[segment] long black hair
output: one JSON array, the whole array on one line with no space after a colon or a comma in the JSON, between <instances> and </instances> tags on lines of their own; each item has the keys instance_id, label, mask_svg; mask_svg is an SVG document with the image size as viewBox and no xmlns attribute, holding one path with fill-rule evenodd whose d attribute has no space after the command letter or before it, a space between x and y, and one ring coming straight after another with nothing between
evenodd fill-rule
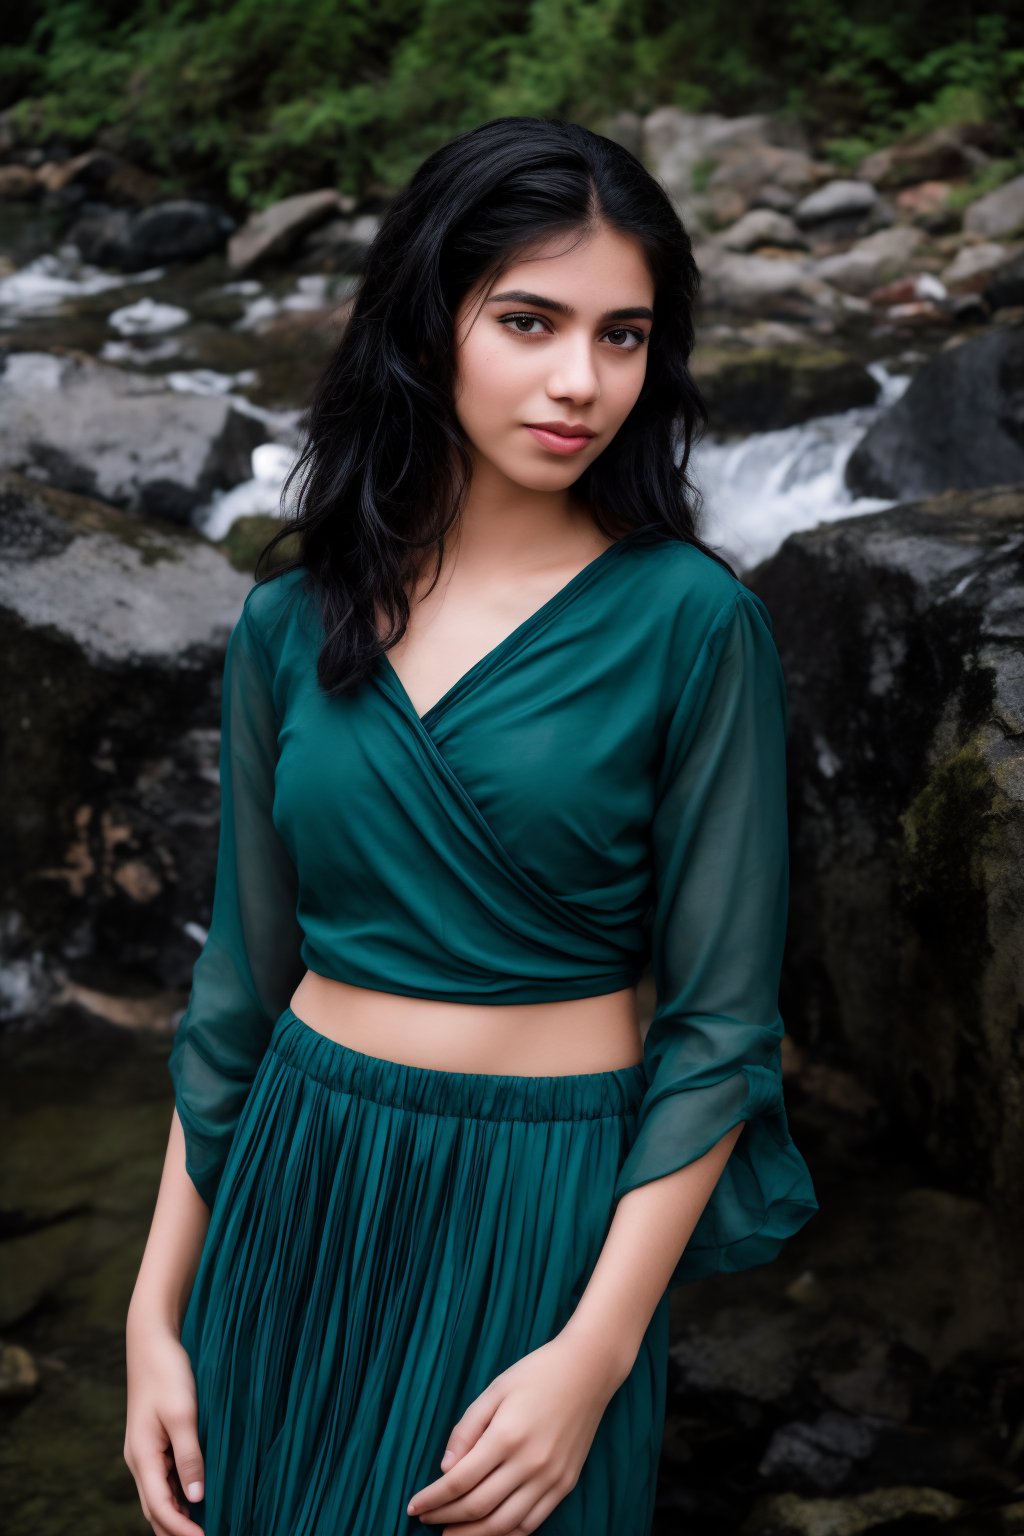
<instances>
[{"instance_id":1,"label":"long black hair","mask_svg":"<svg viewBox=\"0 0 1024 1536\"><path fill-rule=\"evenodd\" d=\"M636 240L645 254L656 291L644 386L631 412L604 451L585 468L571 489L607 536L641 542L668 538L694 543L725 566L727 562L696 535L700 493L687 474L692 443L708 428L708 410L687 366L694 344L693 308L701 282L688 235L665 189L627 148L574 122L507 115L461 133L428 156L389 207L369 247L344 332L309 399L300 453L281 490L282 512L293 480L301 482L295 508L259 555L256 575L279 541L297 535L297 555L269 576L301 566L318 600L326 639L318 659L318 681L331 694L356 687L381 652L400 640L410 617L406 588L433 546L438 580L447 536L457 521L472 474L467 440L455 413L455 315L465 296L492 282L531 246L564 233L585 239L602 223ZM377 613L385 614L391 631L383 640L377 631Z\"/></svg>"}]
</instances>

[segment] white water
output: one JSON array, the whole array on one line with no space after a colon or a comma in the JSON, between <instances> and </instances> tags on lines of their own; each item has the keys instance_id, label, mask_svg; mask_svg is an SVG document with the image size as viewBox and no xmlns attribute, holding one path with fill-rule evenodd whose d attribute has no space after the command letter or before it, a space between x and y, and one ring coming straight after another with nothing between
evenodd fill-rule
<instances>
[{"instance_id":1,"label":"white water","mask_svg":"<svg viewBox=\"0 0 1024 1536\"><path fill-rule=\"evenodd\" d=\"M44 253L7 275L0 277L0 309L7 323L18 319L59 314L66 308L73 310L76 301L101 292L153 281L163 276L165 268L153 268L130 274L109 271L82 261L77 246L68 242L53 252Z\"/></svg>"},{"instance_id":2,"label":"white water","mask_svg":"<svg viewBox=\"0 0 1024 1536\"><path fill-rule=\"evenodd\" d=\"M882 389L876 404L816 418L794 426L750 435L738 441L717 442L709 438L695 448L691 457L692 477L704 495L702 536L741 569L748 569L775 552L789 534L829 522L894 505L890 500L851 497L842 480L848 456L869 426L905 391L910 376L893 374L882 362L868 366Z\"/></svg>"}]
</instances>

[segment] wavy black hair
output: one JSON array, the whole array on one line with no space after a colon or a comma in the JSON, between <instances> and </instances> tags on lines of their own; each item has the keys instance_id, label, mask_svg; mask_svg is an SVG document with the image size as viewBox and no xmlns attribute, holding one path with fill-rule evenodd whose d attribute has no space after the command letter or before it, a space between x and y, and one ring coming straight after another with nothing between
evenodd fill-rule
<instances>
[{"instance_id":1,"label":"wavy black hair","mask_svg":"<svg viewBox=\"0 0 1024 1536\"><path fill-rule=\"evenodd\" d=\"M318 683L329 693L352 690L405 631L410 614L406 586L422 569L425 553L433 546L438 580L447 536L457 522L472 473L468 445L453 404L457 365L453 319L465 296L485 289L533 245L564 233L584 240L602 224L635 239L643 250L656 291L643 390L629 415L603 452L584 469L571 491L608 536L642 543L665 538L692 542L725 566L728 562L699 538L695 527L702 497L687 473L692 444L708 428L708 408L687 366L694 344L693 308L701 283L689 236L663 186L625 146L571 121L506 115L461 133L428 156L388 207L366 256L342 338L312 391L304 417L302 446L281 492L282 526L262 550L255 569L259 581L302 566L318 599L326 638L318 659ZM298 535L296 556L261 578L260 570L280 541ZM289 488L299 480L295 513L283 515ZM392 628L383 639L376 626L381 612Z\"/></svg>"}]
</instances>

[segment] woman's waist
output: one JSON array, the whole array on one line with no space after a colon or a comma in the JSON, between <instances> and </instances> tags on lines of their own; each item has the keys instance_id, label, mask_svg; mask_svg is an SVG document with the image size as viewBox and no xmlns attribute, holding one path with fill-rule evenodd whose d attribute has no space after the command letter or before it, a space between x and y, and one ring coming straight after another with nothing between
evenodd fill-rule
<instances>
[{"instance_id":1,"label":"woman's waist","mask_svg":"<svg viewBox=\"0 0 1024 1536\"><path fill-rule=\"evenodd\" d=\"M640 1062L644 1057L635 986L589 997L516 1004L481 1004L422 998L361 987L307 971L289 1001L293 1011L305 1024L352 1049L408 1064L443 1070L542 1076L617 1070Z\"/></svg>"}]
</instances>

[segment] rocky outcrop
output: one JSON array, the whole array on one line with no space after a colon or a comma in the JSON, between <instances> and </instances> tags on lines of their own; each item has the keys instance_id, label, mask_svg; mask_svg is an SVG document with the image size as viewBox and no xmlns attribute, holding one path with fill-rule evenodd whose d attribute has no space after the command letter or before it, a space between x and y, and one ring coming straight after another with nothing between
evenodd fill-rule
<instances>
[{"instance_id":1,"label":"rocky outcrop","mask_svg":"<svg viewBox=\"0 0 1024 1536\"><path fill-rule=\"evenodd\" d=\"M967 209L964 221L965 229L970 233L988 238L1006 238L1024 234L1024 175L1019 175L1005 182L994 190L979 198Z\"/></svg>"},{"instance_id":2,"label":"rocky outcrop","mask_svg":"<svg viewBox=\"0 0 1024 1536\"><path fill-rule=\"evenodd\" d=\"M924 231L906 224L881 229L861 239L849 249L817 260L814 268L815 274L846 292L865 294L907 271L916 252L924 240Z\"/></svg>"},{"instance_id":3,"label":"rocky outcrop","mask_svg":"<svg viewBox=\"0 0 1024 1536\"><path fill-rule=\"evenodd\" d=\"M126 208L100 208L82 214L71 227L68 237L79 248L85 260L128 272L135 272L173 262L193 262L223 248L236 223L226 212L212 204L186 199L179 199L155 203L138 213Z\"/></svg>"},{"instance_id":4,"label":"rocky outcrop","mask_svg":"<svg viewBox=\"0 0 1024 1536\"><path fill-rule=\"evenodd\" d=\"M236 273L246 273L276 257L285 256L297 246L305 235L325 223L351 210L351 201L332 188L324 188L287 198L253 214L231 238L227 253L229 267Z\"/></svg>"},{"instance_id":5,"label":"rocky outcrop","mask_svg":"<svg viewBox=\"0 0 1024 1536\"><path fill-rule=\"evenodd\" d=\"M698 249L698 261L702 268L701 305L728 311L735 315L810 321L821 315L837 320L844 311L843 297L835 288L817 276L809 258L798 256L776 259L761 255L716 250L710 245Z\"/></svg>"},{"instance_id":6,"label":"rocky outcrop","mask_svg":"<svg viewBox=\"0 0 1024 1536\"><path fill-rule=\"evenodd\" d=\"M984 150L992 148L993 134L985 125L965 124L947 124L920 134L914 134L883 149L871 152L858 166L856 174L884 191L930 181L945 181L970 175L987 164L989 157Z\"/></svg>"},{"instance_id":7,"label":"rocky outcrop","mask_svg":"<svg viewBox=\"0 0 1024 1536\"><path fill-rule=\"evenodd\" d=\"M163 527L13 474L0 475L0 643L4 656L2 787L7 833L0 888L0 1015L35 1011L72 982L101 993L185 986L198 950L196 925L208 919L218 813L219 678L227 636L250 584L209 541L189 532Z\"/></svg>"},{"instance_id":8,"label":"rocky outcrop","mask_svg":"<svg viewBox=\"0 0 1024 1536\"><path fill-rule=\"evenodd\" d=\"M968 488L1024 482L1024 317L1013 324L986 331L939 352L920 367L903 395L867 432L849 456L845 473L846 482L853 494L889 498L919 496L952 488Z\"/></svg>"},{"instance_id":9,"label":"rocky outcrop","mask_svg":"<svg viewBox=\"0 0 1024 1536\"><path fill-rule=\"evenodd\" d=\"M790 216L770 208L751 208L722 234L722 245L729 250L748 252L766 246L787 249L808 249L808 241Z\"/></svg>"},{"instance_id":10,"label":"rocky outcrop","mask_svg":"<svg viewBox=\"0 0 1024 1536\"><path fill-rule=\"evenodd\" d=\"M879 193L872 183L862 179L837 178L828 181L803 198L793 209L793 216L798 225L805 227L827 226L834 231L846 230L850 225L855 231L879 205Z\"/></svg>"},{"instance_id":11,"label":"rocky outcrop","mask_svg":"<svg viewBox=\"0 0 1024 1536\"><path fill-rule=\"evenodd\" d=\"M1024 1235L1016 1216L1024 1195L1024 1072L1018 1022L1024 1003L1024 623L1024 486L968 494L956 492L796 533L750 579L771 607L789 686L792 793L792 916L786 986L795 1033L825 1059L853 1070L886 1111L895 1147L904 1143L933 1178L989 1202L1004 1232L1004 1283L1024 1302Z\"/></svg>"},{"instance_id":12,"label":"rocky outcrop","mask_svg":"<svg viewBox=\"0 0 1024 1536\"><path fill-rule=\"evenodd\" d=\"M805 340L758 340L756 332L748 337L741 334L729 342L705 343L694 357L693 375L711 410L711 430L719 437L785 427L825 414L873 404L880 388L867 368L848 357L841 349Z\"/></svg>"},{"instance_id":13,"label":"rocky outcrop","mask_svg":"<svg viewBox=\"0 0 1024 1536\"><path fill-rule=\"evenodd\" d=\"M1021 1526L999 1520L1012 1509L1015 1479L991 1423L1012 1412L1022 1373L1012 1344L1021 1327L1003 1281L1001 1218L979 1199L916 1182L913 1149L903 1158L882 1131L878 1103L863 1091L857 1100L840 1072L818 1065L803 1071L789 1101L800 1115L799 1136L817 1171L822 1202L814 1235L798 1236L775 1264L720 1283L713 1280L679 1293L673 1319L670 1385L657 1531L737 1530L752 1536L835 1536L839 1532L913 1533L950 1520L953 1531L1017 1531Z\"/></svg>"},{"instance_id":14,"label":"rocky outcrop","mask_svg":"<svg viewBox=\"0 0 1024 1536\"><path fill-rule=\"evenodd\" d=\"M975 243L962 245L955 258L940 274L943 283L950 292L978 291L991 294L993 274L999 273L1001 268L1004 281L1012 260L1024 247L985 240L979 240Z\"/></svg>"},{"instance_id":15,"label":"rocky outcrop","mask_svg":"<svg viewBox=\"0 0 1024 1536\"><path fill-rule=\"evenodd\" d=\"M127 511L181 523L218 488L226 488L250 477L252 451L267 439L267 428L258 417L239 410L225 398L173 391L160 377L125 371L81 354L18 353L9 354L0 373L0 469L14 469L55 487L96 498Z\"/></svg>"},{"instance_id":16,"label":"rocky outcrop","mask_svg":"<svg viewBox=\"0 0 1024 1536\"><path fill-rule=\"evenodd\" d=\"M757 114L732 118L662 106L645 116L618 111L604 129L639 155L667 188L696 242L706 306L733 316L759 315L802 321L825 333L879 312L898 325L947 325L967 316L984 320L1008 301L997 282L1017 252L1019 177L974 200L961 215L957 204L972 176L989 168L1000 141L991 125L963 123L909 136L865 157L853 175L841 175L829 161L815 157L811 143L794 125ZM983 257L958 256L983 241L991 247ZM990 285L977 277L983 270L994 279Z\"/></svg>"}]
</instances>

